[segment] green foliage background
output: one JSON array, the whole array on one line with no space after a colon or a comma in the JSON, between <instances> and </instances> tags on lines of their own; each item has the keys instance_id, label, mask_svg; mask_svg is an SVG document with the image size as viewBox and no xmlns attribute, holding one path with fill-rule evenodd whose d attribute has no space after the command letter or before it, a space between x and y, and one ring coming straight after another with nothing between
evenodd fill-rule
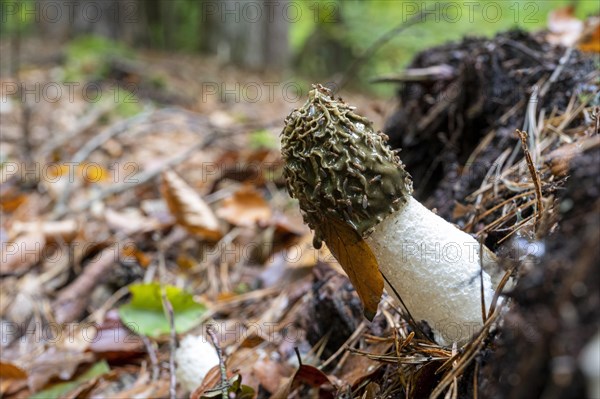
<instances>
[{"instance_id":1,"label":"green foliage background","mask_svg":"<svg viewBox=\"0 0 600 399\"><path fill-rule=\"evenodd\" d=\"M398 71L408 63L417 52L429 47L460 39L466 35L490 37L498 32L517 27L528 30L544 28L547 24L547 16L551 10L571 4L575 5L575 15L582 19L587 16L600 14L600 2L596 0L545 0L541 1L523 0L433 1L393 0L290 0L295 15L290 20L289 41L295 57L291 72L296 80L299 75L308 81L332 78L332 71L343 73L350 62L365 51L382 35L400 24L420 9L431 11L426 20L395 37L377 52L373 58L362 67L358 77L353 81L354 87L386 92L388 89L367 84L369 78ZM158 4L159 15L150 20L146 27L146 42L134 44L177 52L198 52L201 46L202 25L205 20L202 16L203 5L207 0L163 0ZM35 34L36 21L35 13L25 11L35 8L36 0L0 0L0 32L5 37L18 31L22 35ZM324 61L330 51L329 45L341 52L332 54L333 62ZM310 39L320 35L322 40L315 40L311 48ZM151 0L140 0L140 6L148 5ZM9 13L16 5L19 13ZM114 50L122 53L124 49L117 46ZM243 8L245 3L240 1L237 7Z\"/></svg>"},{"instance_id":2,"label":"green foliage background","mask_svg":"<svg viewBox=\"0 0 600 399\"><path fill-rule=\"evenodd\" d=\"M291 32L291 46L296 53L301 53L304 45L319 23L328 23L329 11L328 5L334 3L339 10L342 23L336 36L351 48L354 56L358 56L368 49L380 36L393 29L419 10L432 10L424 22L413 26L387 43L375 55L361 70L357 85L365 90L369 78L399 71L419 52L427 48L451 41L456 41L466 36L476 36L491 37L499 32L514 28L529 30L541 29L546 27L549 12L557 8L575 4L575 16L582 19L600 13L600 2L595 0L572 1L568 0L546 0L542 1L520 0L439 1L389 0L362 1L358 0L321 0L316 2L300 2L303 6L303 14L311 17L304 18L293 24ZM381 94L388 94L390 87L370 85L370 89ZM317 8L320 19L314 17ZM317 7L314 3L319 3L322 7Z\"/></svg>"}]
</instances>

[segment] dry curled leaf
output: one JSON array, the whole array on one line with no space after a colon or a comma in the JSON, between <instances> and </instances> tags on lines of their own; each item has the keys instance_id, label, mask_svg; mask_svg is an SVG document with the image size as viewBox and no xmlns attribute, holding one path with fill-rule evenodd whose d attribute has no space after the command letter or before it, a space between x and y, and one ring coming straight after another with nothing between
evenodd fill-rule
<instances>
[{"instance_id":1,"label":"dry curled leaf","mask_svg":"<svg viewBox=\"0 0 600 399\"><path fill-rule=\"evenodd\" d=\"M223 236L217 219L211 209L197 193L180 177L173 171L165 171L162 176L162 194L171 212L178 223L184 227L191 233L199 235L206 239L213 241L217 241Z\"/></svg>"},{"instance_id":2,"label":"dry curled leaf","mask_svg":"<svg viewBox=\"0 0 600 399\"><path fill-rule=\"evenodd\" d=\"M363 304L365 317L371 321L375 315L381 298L383 290L383 278L379 269L377 261L368 245L353 228L340 221L333 218L327 218L322 225L322 236L329 249L345 271L356 290Z\"/></svg>"},{"instance_id":3,"label":"dry curled leaf","mask_svg":"<svg viewBox=\"0 0 600 399\"><path fill-rule=\"evenodd\" d=\"M25 203L29 199L26 195L16 192L11 192L7 190L7 193L0 191L0 208L3 212L10 213L14 212L18 208Z\"/></svg>"},{"instance_id":4,"label":"dry curled leaf","mask_svg":"<svg viewBox=\"0 0 600 399\"><path fill-rule=\"evenodd\" d=\"M590 18L587 22L586 27L579 42L578 47L581 51L588 52L600 53L600 16L595 18Z\"/></svg>"},{"instance_id":5,"label":"dry curled leaf","mask_svg":"<svg viewBox=\"0 0 600 399\"><path fill-rule=\"evenodd\" d=\"M252 226L257 223L265 223L271 219L272 211L267 202L260 193L251 186L246 185L229 197L223 200L221 206L217 211L217 215L223 219L234 225L241 226Z\"/></svg>"},{"instance_id":6,"label":"dry curled leaf","mask_svg":"<svg viewBox=\"0 0 600 399\"><path fill-rule=\"evenodd\" d=\"M319 397L329 397L333 398L333 385L329 377L320 370L315 367L308 365L302 365L302 363L298 369L288 380L286 384L282 386L273 394L272 398L279 399L288 398L292 392L294 392L302 383L311 387L320 389Z\"/></svg>"},{"instance_id":7,"label":"dry curled leaf","mask_svg":"<svg viewBox=\"0 0 600 399\"><path fill-rule=\"evenodd\" d=\"M27 373L25 370L13 363L4 361L0 361L0 377L3 379L23 379L27 378Z\"/></svg>"}]
</instances>

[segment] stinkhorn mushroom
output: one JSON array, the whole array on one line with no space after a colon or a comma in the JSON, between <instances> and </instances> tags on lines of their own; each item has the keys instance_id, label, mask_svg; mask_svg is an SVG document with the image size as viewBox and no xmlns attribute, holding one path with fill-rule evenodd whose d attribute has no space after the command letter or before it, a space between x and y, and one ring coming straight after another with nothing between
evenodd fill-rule
<instances>
[{"instance_id":1,"label":"stinkhorn mushroom","mask_svg":"<svg viewBox=\"0 0 600 399\"><path fill-rule=\"evenodd\" d=\"M177 379L186 392L192 392L201 385L205 377L211 369L219 364L219 359L216 351L203 335L188 335L181 341L180 346L175 353Z\"/></svg>"},{"instance_id":2,"label":"stinkhorn mushroom","mask_svg":"<svg viewBox=\"0 0 600 399\"><path fill-rule=\"evenodd\" d=\"M387 144L387 136L373 129L372 122L354 112L354 108L339 99L335 99L327 88L317 85L310 91L308 101L289 115L282 133L282 154L284 161L284 174L290 195L298 199L304 220L315 233L314 243L317 249L324 240L341 264L352 262L352 253L347 253L343 260L343 241L352 235L331 234L340 231L340 227L355 232L359 240L369 248L385 281L386 290L395 297L416 321L425 320L432 329L438 342L444 344L467 341L483 324L482 293L487 311L493 299L494 291L490 277L480 266L480 244L472 237L429 210L412 197L412 180L396 153ZM360 285L364 277L352 270L348 274L353 284ZM378 303L382 293L376 293Z\"/></svg>"}]
</instances>

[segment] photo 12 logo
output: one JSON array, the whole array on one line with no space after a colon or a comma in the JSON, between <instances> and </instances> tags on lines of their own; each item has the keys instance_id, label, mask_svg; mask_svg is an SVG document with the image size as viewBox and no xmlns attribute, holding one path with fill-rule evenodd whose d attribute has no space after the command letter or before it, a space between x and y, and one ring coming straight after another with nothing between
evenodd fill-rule
<instances>
[{"instance_id":1,"label":"photo 12 logo","mask_svg":"<svg viewBox=\"0 0 600 399\"><path fill-rule=\"evenodd\" d=\"M202 102L207 102L211 98L216 99L221 102L248 103L265 102L273 103L279 98L286 102L295 103L303 98L302 88L297 82L276 82L262 81L260 82L233 83L219 82L203 82L201 85L201 97Z\"/></svg>"},{"instance_id":2,"label":"photo 12 logo","mask_svg":"<svg viewBox=\"0 0 600 399\"><path fill-rule=\"evenodd\" d=\"M539 2L530 1L528 2L506 1L501 2L495 1L452 1L448 2L438 1L434 2L418 1L403 1L398 3L402 11L402 20L405 22L413 18L420 17L423 22L470 23L480 20L490 23L497 23L504 19L509 19L516 23L540 23L540 7Z\"/></svg>"},{"instance_id":3,"label":"photo 12 logo","mask_svg":"<svg viewBox=\"0 0 600 399\"><path fill-rule=\"evenodd\" d=\"M37 162L31 163L8 161L3 164L0 173L3 182L9 179L15 178L21 181L43 181L47 183L57 183L61 181L71 184L78 182L84 181L88 183L119 183L136 184L140 181L136 178L140 170L139 164L131 161L123 162L114 162L106 166L93 162L64 162L52 164L41 163Z\"/></svg>"},{"instance_id":4,"label":"photo 12 logo","mask_svg":"<svg viewBox=\"0 0 600 399\"><path fill-rule=\"evenodd\" d=\"M214 0L212 1L203 1L201 12L203 22L210 20L224 23L233 22L238 23L242 22L253 23L272 23L278 20L290 23L297 23L304 19L309 19L316 23L334 23L338 21L340 2L334 1L289 1L285 0L247 1L228 1Z\"/></svg>"},{"instance_id":5,"label":"photo 12 logo","mask_svg":"<svg viewBox=\"0 0 600 399\"><path fill-rule=\"evenodd\" d=\"M121 85L107 84L100 84L92 82L85 83L75 82L37 82L33 83L19 82L2 82L0 86L0 102L5 103L14 98L23 103L55 103L61 101L66 101L73 103L77 98L89 103L96 103L103 99L116 103L137 103L138 99L136 96L138 89L137 85L130 83Z\"/></svg>"},{"instance_id":6,"label":"photo 12 logo","mask_svg":"<svg viewBox=\"0 0 600 399\"><path fill-rule=\"evenodd\" d=\"M0 324L0 345L5 346L16 340L22 342L51 344L85 342L91 344L98 342L102 339L118 343L137 343L139 339L137 332L139 329L135 323L128 323L122 328L102 329L98 323L90 322L77 323L77 322L60 324L55 322L42 323L38 322L24 323L4 322Z\"/></svg>"},{"instance_id":7,"label":"photo 12 logo","mask_svg":"<svg viewBox=\"0 0 600 399\"><path fill-rule=\"evenodd\" d=\"M139 21L140 11L138 0L100 0L96 1L58 0L28 1L18 1L0 1L0 21L4 24L10 21L42 23L73 23L78 20L94 23L103 20L109 20L121 23L135 23Z\"/></svg>"}]
</instances>

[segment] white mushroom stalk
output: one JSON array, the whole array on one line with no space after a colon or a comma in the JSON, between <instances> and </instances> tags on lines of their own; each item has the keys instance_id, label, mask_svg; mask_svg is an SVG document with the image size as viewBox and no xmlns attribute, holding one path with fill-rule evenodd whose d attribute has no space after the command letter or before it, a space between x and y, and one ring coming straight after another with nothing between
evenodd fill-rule
<instances>
[{"instance_id":1,"label":"white mushroom stalk","mask_svg":"<svg viewBox=\"0 0 600 399\"><path fill-rule=\"evenodd\" d=\"M397 154L388 147L386 135L374 130L369 120L354 113L354 109L339 99L335 100L328 90L319 85L310 91L308 100L302 108L293 111L288 117L282 135L282 155L285 162L284 171L290 195L298 199L305 222L315 231L314 246L319 248L323 239L327 242L325 223L329 220L340 221L351 227L365 240L375 257L386 284L386 290L399 301L416 321L425 320L433 330L438 342L445 344L468 341L483 326L482 291L487 312L494 296L494 290L490 277L480 266L480 245L475 239L430 211L412 197L412 182Z\"/></svg>"}]
</instances>

